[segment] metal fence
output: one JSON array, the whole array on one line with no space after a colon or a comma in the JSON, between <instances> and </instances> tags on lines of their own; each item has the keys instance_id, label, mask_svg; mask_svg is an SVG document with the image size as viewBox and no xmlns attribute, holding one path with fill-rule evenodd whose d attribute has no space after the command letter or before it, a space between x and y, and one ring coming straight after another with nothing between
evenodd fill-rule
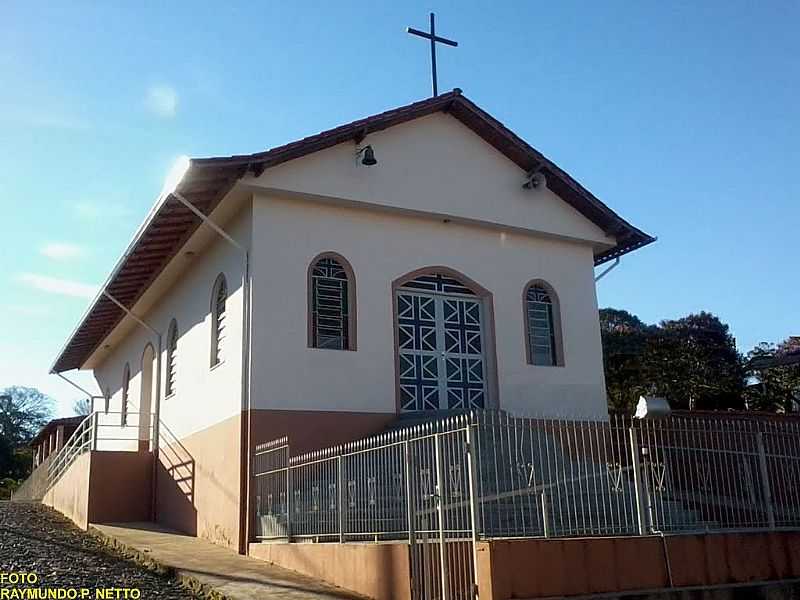
<instances>
[{"instance_id":1,"label":"metal fence","mask_svg":"<svg viewBox=\"0 0 800 600\"><path fill-rule=\"evenodd\" d=\"M257 539L327 542L405 541L411 545L412 598L470 598L475 585L475 541L493 538L593 536L757 529L800 528L800 428L795 421L765 418L681 417L643 421L615 415L604 421L585 421L514 418L500 411L477 411L291 458L288 438L258 445L254 459Z\"/></svg>"},{"instance_id":2,"label":"metal fence","mask_svg":"<svg viewBox=\"0 0 800 600\"><path fill-rule=\"evenodd\" d=\"M349 542L402 540L410 544L412 598L473 598L475 585L475 542L477 520L473 501L477 473L468 453L472 431L464 417L440 430L425 428L397 432L293 458L289 457L288 439L284 438L257 446L254 459L256 487L257 538Z\"/></svg>"},{"instance_id":3,"label":"metal fence","mask_svg":"<svg viewBox=\"0 0 800 600\"><path fill-rule=\"evenodd\" d=\"M487 537L625 535L659 532L687 532L800 527L800 429L795 421L764 418L678 417L656 420L638 420L614 415L607 422L522 419L492 412L474 414L472 426L477 430L479 476L480 536Z\"/></svg>"},{"instance_id":4,"label":"metal fence","mask_svg":"<svg viewBox=\"0 0 800 600\"><path fill-rule=\"evenodd\" d=\"M290 458L287 438L259 446L255 456L257 535L260 539L285 538L330 541L398 540L421 534L437 535L438 525L430 499L444 498L445 528L455 535L468 535L472 510L476 516L476 535L485 538L646 534L652 532L711 531L800 527L800 426L794 421L767 418L677 417L650 421L612 415L607 422L513 418L502 412L480 411L389 433L341 446ZM474 492L470 495L467 466L471 458L475 467ZM436 444L442 446L437 465Z\"/></svg>"}]
</instances>

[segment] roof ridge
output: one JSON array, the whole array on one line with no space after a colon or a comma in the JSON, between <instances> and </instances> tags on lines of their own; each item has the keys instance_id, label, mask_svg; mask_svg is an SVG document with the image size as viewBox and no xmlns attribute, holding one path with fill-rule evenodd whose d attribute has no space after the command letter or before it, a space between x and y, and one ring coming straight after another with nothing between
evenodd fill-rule
<instances>
[{"instance_id":1,"label":"roof ridge","mask_svg":"<svg viewBox=\"0 0 800 600\"><path fill-rule=\"evenodd\" d=\"M393 108L348 122L342 125L313 134L261 151L250 154L244 154L225 156L192 158L192 163L201 166L212 161L216 163L221 160L235 162L246 159L250 162L265 157L270 154L297 146L301 146L311 140L323 136L333 135L338 132L358 128L363 125L367 125L372 122L407 112L416 111L423 108L429 108L443 104L457 97L463 97L461 88L454 88L454 90L436 96L413 102L403 106Z\"/></svg>"}]
</instances>

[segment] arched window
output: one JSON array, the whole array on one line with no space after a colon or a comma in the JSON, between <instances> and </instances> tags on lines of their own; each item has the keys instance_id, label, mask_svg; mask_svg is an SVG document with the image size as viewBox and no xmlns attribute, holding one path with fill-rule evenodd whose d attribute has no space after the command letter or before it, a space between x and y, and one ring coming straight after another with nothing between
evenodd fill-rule
<instances>
[{"instance_id":1,"label":"arched window","mask_svg":"<svg viewBox=\"0 0 800 600\"><path fill-rule=\"evenodd\" d=\"M324 349L355 350L355 306L354 279L351 268L343 258L333 254L325 254L316 258L311 264L309 271L309 347Z\"/></svg>"},{"instance_id":2,"label":"arched window","mask_svg":"<svg viewBox=\"0 0 800 600\"><path fill-rule=\"evenodd\" d=\"M129 395L130 373L130 368L128 363L126 363L123 372L122 390L121 411L121 425L123 426L127 425Z\"/></svg>"},{"instance_id":3,"label":"arched window","mask_svg":"<svg viewBox=\"0 0 800 600\"><path fill-rule=\"evenodd\" d=\"M527 355L528 363L540 366L558 366L563 364L561 350L560 321L559 308L557 298L551 287L545 283L540 281L529 283L524 294L526 323Z\"/></svg>"},{"instance_id":4,"label":"arched window","mask_svg":"<svg viewBox=\"0 0 800 600\"><path fill-rule=\"evenodd\" d=\"M212 367L222 362L223 358L222 352L225 335L226 302L228 293L226 280L224 274L219 274L212 289L211 308L212 327L211 330L211 351L210 364Z\"/></svg>"},{"instance_id":5,"label":"arched window","mask_svg":"<svg viewBox=\"0 0 800 600\"><path fill-rule=\"evenodd\" d=\"M165 396L169 396L175 393L176 389L177 361L178 331L177 321L174 318L169 325L167 337L167 368L166 389Z\"/></svg>"}]
</instances>

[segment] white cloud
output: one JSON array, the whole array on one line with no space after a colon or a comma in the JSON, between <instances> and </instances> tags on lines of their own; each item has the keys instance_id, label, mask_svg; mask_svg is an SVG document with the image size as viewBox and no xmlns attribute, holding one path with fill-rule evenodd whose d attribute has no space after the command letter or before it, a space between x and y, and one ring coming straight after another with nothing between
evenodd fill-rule
<instances>
[{"instance_id":1,"label":"white cloud","mask_svg":"<svg viewBox=\"0 0 800 600\"><path fill-rule=\"evenodd\" d=\"M173 87L166 85L154 85L148 89L146 97L146 105L149 110L158 116L167 118L175 116L178 102L178 95L176 91Z\"/></svg>"},{"instance_id":2,"label":"white cloud","mask_svg":"<svg viewBox=\"0 0 800 600\"><path fill-rule=\"evenodd\" d=\"M73 297L89 299L93 299L99 288L96 286L79 282L30 273L24 273L19 275L19 281L35 289L48 293Z\"/></svg>"},{"instance_id":3,"label":"white cloud","mask_svg":"<svg viewBox=\"0 0 800 600\"><path fill-rule=\"evenodd\" d=\"M55 260L70 260L79 258L87 254L84 248L76 244L56 242L46 243L39 251L42 255Z\"/></svg>"}]
</instances>

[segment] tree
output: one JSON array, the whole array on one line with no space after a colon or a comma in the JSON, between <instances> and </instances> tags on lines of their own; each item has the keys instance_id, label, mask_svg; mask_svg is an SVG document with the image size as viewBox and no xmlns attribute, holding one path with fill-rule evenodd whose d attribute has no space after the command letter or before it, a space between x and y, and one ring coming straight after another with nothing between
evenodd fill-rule
<instances>
[{"instance_id":1,"label":"tree","mask_svg":"<svg viewBox=\"0 0 800 600\"><path fill-rule=\"evenodd\" d=\"M644 323L637 317L623 310L607 308L600 310L600 321L605 373L609 406L616 411L630 412L635 405L640 395L644 393L647 385L643 368L643 357L648 337L653 329Z\"/></svg>"},{"instance_id":2,"label":"tree","mask_svg":"<svg viewBox=\"0 0 800 600\"><path fill-rule=\"evenodd\" d=\"M609 404L611 409L632 412L639 395L651 394L664 396L674 408L692 409L696 408L715 409L743 407L744 372L740 356L727 326L715 316L706 312L686 316L682 319L663 321L657 326L647 325L634 315L622 310L604 309L599 312L604 356L604 365Z\"/></svg>"},{"instance_id":3,"label":"tree","mask_svg":"<svg viewBox=\"0 0 800 600\"><path fill-rule=\"evenodd\" d=\"M76 416L85 416L90 414L91 410L91 403L90 399L86 398L82 398L77 400L73 402L73 411Z\"/></svg>"},{"instance_id":4,"label":"tree","mask_svg":"<svg viewBox=\"0 0 800 600\"><path fill-rule=\"evenodd\" d=\"M30 463L25 460L26 447L39 430L51 419L53 411L53 399L34 388L13 386L4 389L0 394L0 477L18 478L24 476Z\"/></svg>"},{"instance_id":5,"label":"tree","mask_svg":"<svg viewBox=\"0 0 800 600\"><path fill-rule=\"evenodd\" d=\"M745 396L749 407L758 410L781 412L792 412L800 399L800 365L788 359L800 353L800 338L795 337L785 340L777 345L764 342L752 349L747 356L748 374L756 380L756 384L748 386Z\"/></svg>"},{"instance_id":6,"label":"tree","mask_svg":"<svg viewBox=\"0 0 800 600\"><path fill-rule=\"evenodd\" d=\"M645 370L653 384L654 392L667 398L673 408L694 409L709 409L744 408L743 397L745 377L742 361L728 327L712 314L707 312L700 312L677 320L663 321L654 336L649 339L645 359Z\"/></svg>"},{"instance_id":7,"label":"tree","mask_svg":"<svg viewBox=\"0 0 800 600\"><path fill-rule=\"evenodd\" d=\"M0 436L16 447L27 444L51 418L53 413L53 399L34 388L13 386L4 389L0 394Z\"/></svg>"}]
</instances>

